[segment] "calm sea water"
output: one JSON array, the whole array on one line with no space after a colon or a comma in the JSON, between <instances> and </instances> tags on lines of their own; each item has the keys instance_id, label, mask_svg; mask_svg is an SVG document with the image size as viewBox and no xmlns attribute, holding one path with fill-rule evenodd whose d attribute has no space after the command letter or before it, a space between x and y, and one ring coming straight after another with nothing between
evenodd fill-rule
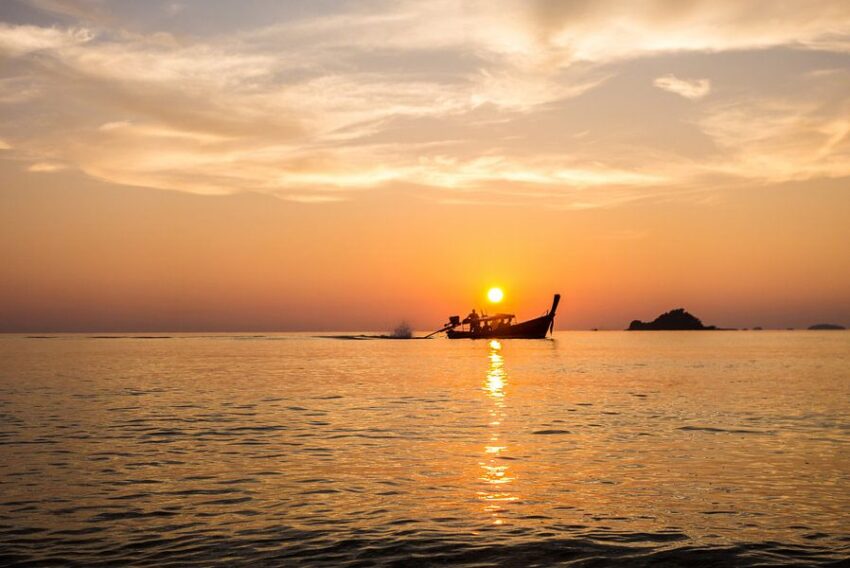
<instances>
[{"instance_id":1,"label":"calm sea water","mask_svg":"<svg viewBox=\"0 0 850 568\"><path fill-rule=\"evenodd\" d=\"M345 341L298 335L98 339L74 334L52 338L0 337L0 562L4 564L153 565L423 565L445 563L472 565L834 565L850 563L850 332L560 332L550 341Z\"/></svg>"}]
</instances>

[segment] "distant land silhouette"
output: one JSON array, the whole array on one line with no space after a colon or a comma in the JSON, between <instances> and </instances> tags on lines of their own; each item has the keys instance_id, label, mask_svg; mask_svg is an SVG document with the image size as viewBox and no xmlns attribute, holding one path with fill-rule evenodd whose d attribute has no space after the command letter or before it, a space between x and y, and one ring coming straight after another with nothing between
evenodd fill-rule
<instances>
[{"instance_id":1,"label":"distant land silhouette","mask_svg":"<svg viewBox=\"0 0 850 568\"><path fill-rule=\"evenodd\" d=\"M837 324L822 323L816 324L807 328L810 330L845 330L845 327Z\"/></svg>"},{"instance_id":2,"label":"distant land silhouette","mask_svg":"<svg viewBox=\"0 0 850 568\"><path fill-rule=\"evenodd\" d=\"M659 316L651 322L645 322L638 320L632 321L628 329L629 331L658 330L715 330L716 326L704 326L700 319L687 312L682 308L677 308L667 312Z\"/></svg>"}]
</instances>

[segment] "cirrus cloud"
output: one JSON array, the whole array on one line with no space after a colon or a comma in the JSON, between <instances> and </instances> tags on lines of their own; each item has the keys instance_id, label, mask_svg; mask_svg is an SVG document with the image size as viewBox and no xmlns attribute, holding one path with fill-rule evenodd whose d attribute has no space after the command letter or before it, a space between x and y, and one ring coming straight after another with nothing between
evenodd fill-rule
<instances>
[{"instance_id":1,"label":"cirrus cloud","mask_svg":"<svg viewBox=\"0 0 850 568\"><path fill-rule=\"evenodd\" d=\"M680 79L671 74L656 78L653 83L656 87L682 96L688 99L698 99L704 97L710 92L711 87L709 79Z\"/></svg>"},{"instance_id":2,"label":"cirrus cloud","mask_svg":"<svg viewBox=\"0 0 850 568\"><path fill-rule=\"evenodd\" d=\"M151 32L122 14L122 3L111 4L109 18L77 18L81 3L39 0L31 5L64 19L49 26L0 24L0 51L11 71L1 84L26 87L26 96L1 96L0 105L16 104L16 113L3 112L0 134L13 139L15 156L43 172L42 164L63 164L108 182L208 194L254 191L305 202L321 202L349 198L370 187L402 186L463 193L462 199L440 197L445 203L497 196L522 202L522 195L557 206L605 206L666 192L688 192L717 185L719 179L772 180L846 176L846 72L850 48L850 11L840 2L819 2L817 11L795 2L764 6L770 17L732 2L649 2L639 13L622 3L447 3L341 6L336 12L308 14L248 29L223 29L209 36L185 33L177 22ZM758 66L762 83L729 72L721 57L739 57L741 69ZM783 53L805 58L796 69L758 63L755 58L783 59ZM690 100L673 105L664 90ZM186 4L179 15L197 17Z\"/></svg>"}]
</instances>

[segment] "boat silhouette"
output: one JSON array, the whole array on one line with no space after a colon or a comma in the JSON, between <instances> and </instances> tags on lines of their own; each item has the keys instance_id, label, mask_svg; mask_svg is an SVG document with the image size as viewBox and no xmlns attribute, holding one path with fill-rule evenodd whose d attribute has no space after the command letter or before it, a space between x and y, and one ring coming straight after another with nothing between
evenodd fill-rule
<instances>
[{"instance_id":1,"label":"boat silhouette","mask_svg":"<svg viewBox=\"0 0 850 568\"><path fill-rule=\"evenodd\" d=\"M522 322L514 323L515 315L501 313L490 316L478 316L474 311L461 321L460 316L451 316L448 323L441 329L432 333L428 337L445 331L449 339L506 338L519 338L536 339L545 338L553 329L555 315L560 299L560 294L555 294L551 308L545 315Z\"/></svg>"}]
</instances>

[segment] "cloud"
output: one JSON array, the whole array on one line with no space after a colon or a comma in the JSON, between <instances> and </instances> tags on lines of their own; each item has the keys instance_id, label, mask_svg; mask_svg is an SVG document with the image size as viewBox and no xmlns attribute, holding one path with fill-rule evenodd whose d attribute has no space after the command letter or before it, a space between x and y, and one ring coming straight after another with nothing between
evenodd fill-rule
<instances>
[{"instance_id":1,"label":"cloud","mask_svg":"<svg viewBox=\"0 0 850 568\"><path fill-rule=\"evenodd\" d=\"M693 80L680 79L671 74L656 78L653 82L654 86L659 88L682 96L689 99L698 99L703 97L710 92L711 85L709 79L691 79Z\"/></svg>"},{"instance_id":2,"label":"cloud","mask_svg":"<svg viewBox=\"0 0 850 568\"><path fill-rule=\"evenodd\" d=\"M850 119L850 95L845 94L834 110L816 102L770 98L756 98L714 105L707 110L699 122L700 127L710 136L724 152L722 160L711 164L712 168L725 174L765 181L784 181L809 179L815 177L839 177L850 176Z\"/></svg>"},{"instance_id":3,"label":"cloud","mask_svg":"<svg viewBox=\"0 0 850 568\"><path fill-rule=\"evenodd\" d=\"M15 151L34 164L65 165L113 183L208 194L254 191L300 201L319 202L351 198L359 191L388 186L431 190L439 200L531 201L571 207L611 206L665 193L692 192L726 178L753 180L841 175L846 162L846 95L841 95L848 55L848 12L843 3L823 3L818 11L796 2L765 5L760 13L732 2L649 2L638 12L618 3L445 2L350 5L335 13L307 15L257 29L232 29L207 38L180 30L179 21L196 19L195 4L185 3L179 17L160 19L132 28L176 27L133 33L114 4L106 21L96 4L59 0L33 0L44 12L79 20L66 27L0 24L0 51L7 59L10 76L0 79L0 104L16 104L15 112L3 111L0 128L16 132ZM795 76L783 66L763 66L757 75L723 73L727 65L707 70L717 58L769 57L769 46L810 56ZM674 110L662 88L694 101ZM771 80L787 93L769 93Z\"/></svg>"},{"instance_id":4,"label":"cloud","mask_svg":"<svg viewBox=\"0 0 850 568\"><path fill-rule=\"evenodd\" d=\"M49 173L58 171L62 170L66 168L64 165L55 163L43 162L39 162L31 165L27 168L27 171L37 173Z\"/></svg>"},{"instance_id":5,"label":"cloud","mask_svg":"<svg viewBox=\"0 0 850 568\"><path fill-rule=\"evenodd\" d=\"M734 0L707 2L700 0L646 0L638 5L614 0L579 0L568 2L537 0L531 3L532 22L541 41L554 48L569 50L575 59L594 60L630 58L639 55L687 50L704 51L759 49L782 45L796 45L811 48L850 52L850 39L847 32L850 21L850 4L833 0L791 0L783 2L738 2Z\"/></svg>"},{"instance_id":6,"label":"cloud","mask_svg":"<svg viewBox=\"0 0 850 568\"><path fill-rule=\"evenodd\" d=\"M54 50L69 46L82 44L91 40L94 36L89 30L76 28L62 29L33 26L16 26L0 23L0 54L11 56L19 56L42 50Z\"/></svg>"},{"instance_id":7,"label":"cloud","mask_svg":"<svg viewBox=\"0 0 850 568\"><path fill-rule=\"evenodd\" d=\"M0 104L16 104L29 101L38 96L39 90L34 81L27 77L15 77L11 77L0 79Z\"/></svg>"},{"instance_id":8,"label":"cloud","mask_svg":"<svg viewBox=\"0 0 850 568\"><path fill-rule=\"evenodd\" d=\"M0 150L7 150L12 149L12 147L9 143L2 139L0 139Z\"/></svg>"},{"instance_id":9,"label":"cloud","mask_svg":"<svg viewBox=\"0 0 850 568\"><path fill-rule=\"evenodd\" d=\"M106 23L110 21L105 11L98 0L25 0L26 3L35 8L44 12L61 17L75 20L92 21L102 23Z\"/></svg>"},{"instance_id":10,"label":"cloud","mask_svg":"<svg viewBox=\"0 0 850 568\"><path fill-rule=\"evenodd\" d=\"M291 194L284 197L285 200L301 203L312 204L330 203L343 201L342 197L336 196L326 195L306 194L302 195L296 194Z\"/></svg>"}]
</instances>

